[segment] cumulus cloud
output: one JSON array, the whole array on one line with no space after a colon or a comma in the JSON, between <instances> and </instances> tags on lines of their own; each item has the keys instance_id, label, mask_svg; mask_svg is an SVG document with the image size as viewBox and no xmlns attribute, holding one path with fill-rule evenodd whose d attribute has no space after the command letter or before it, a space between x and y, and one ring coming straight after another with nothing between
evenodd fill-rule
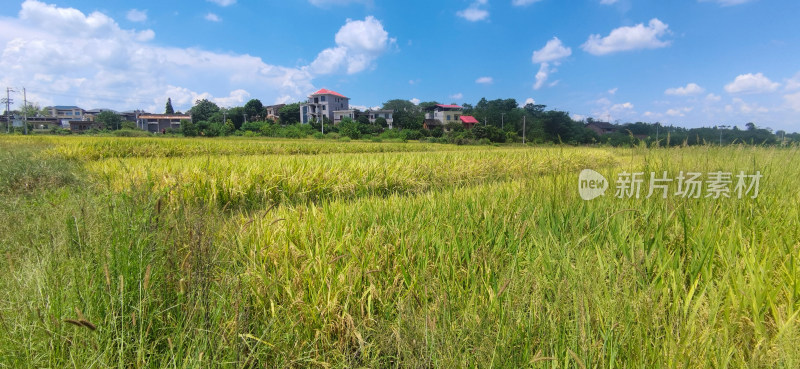
<instances>
[{"instance_id":1,"label":"cumulus cloud","mask_svg":"<svg viewBox=\"0 0 800 369\"><path fill-rule=\"evenodd\" d=\"M647 26L641 23L634 26L622 27L612 30L608 36L604 37L598 34L590 35L589 39L581 46L584 51L594 55L603 55L623 51L642 49L652 49L661 48L669 46L671 42L662 40L661 37L665 36L669 31L668 25L653 17L649 22Z\"/></svg>"},{"instance_id":2,"label":"cumulus cloud","mask_svg":"<svg viewBox=\"0 0 800 369\"><path fill-rule=\"evenodd\" d=\"M206 1L211 2L223 7L226 7L232 5L236 3L236 0L208 0Z\"/></svg>"},{"instance_id":3,"label":"cumulus cloud","mask_svg":"<svg viewBox=\"0 0 800 369\"><path fill-rule=\"evenodd\" d=\"M686 113L690 112L694 109L690 107L684 107L682 108L676 108L668 109L666 113L667 116L676 117L684 117Z\"/></svg>"},{"instance_id":4,"label":"cumulus cloud","mask_svg":"<svg viewBox=\"0 0 800 369\"><path fill-rule=\"evenodd\" d=\"M548 79L551 74L558 70L550 67L549 63L541 63L539 70L535 76L535 82L533 88L537 90L544 86Z\"/></svg>"},{"instance_id":5,"label":"cumulus cloud","mask_svg":"<svg viewBox=\"0 0 800 369\"><path fill-rule=\"evenodd\" d=\"M785 87L786 91L791 91L800 89L800 72L796 73L792 78L786 80Z\"/></svg>"},{"instance_id":6,"label":"cumulus cloud","mask_svg":"<svg viewBox=\"0 0 800 369\"><path fill-rule=\"evenodd\" d=\"M457 94L450 95L450 98L455 100L459 100L463 98L463 94L461 93L455 93Z\"/></svg>"},{"instance_id":7,"label":"cumulus cloud","mask_svg":"<svg viewBox=\"0 0 800 369\"><path fill-rule=\"evenodd\" d=\"M540 63L540 67L535 76L536 83L532 87L537 90L544 86L551 74L557 71L556 65L557 67L559 65L561 60L571 55L571 48L564 46L560 39L554 37L545 44L545 46L540 49L533 52L532 59L532 63ZM556 81L549 84L550 87L554 86L559 82Z\"/></svg>"},{"instance_id":8,"label":"cumulus cloud","mask_svg":"<svg viewBox=\"0 0 800 369\"><path fill-rule=\"evenodd\" d=\"M710 93L705 97L706 101L713 102L717 102L721 101L721 97L712 93Z\"/></svg>"},{"instance_id":9,"label":"cumulus cloud","mask_svg":"<svg viewBox=\"0 0 800 369\"><path fill-rule=\"evenodd\" d=\"M698 85L694 83L690 83L683 87L669 88L665 90L665 94L670 95L678 96L682 96L695 95L703 93L705 89Z\"/></svg>"},{"instance_id":10,"label":"cumulus cloud","mask_svg":"<svg viewBox=\"0 0 800 369\"><path fill-rule=\"evenodd\" d=\"M220 22L221 20L219 16L213 13L211 13L209 12L204 18L209 21L216 22Z\"/></svg>"},{"instance_id":11,"label":"cumulus cloud","mask_svg":"<svg viewBox=\"0 0 800 369\"><path fill-rule=\"evenodd\" d=\"M768 113L770 110L756 103L746 103L743 99L739 98L733 98L733 104L725 106L725 110L728 112L738 112L743 114L762 113Z\"/></svg>"},{"instance_id":12,"label":"cumulus cloud","mask_svg":"<svg viewBox=\"0 0 800 369\"><path fill-rule=\"evenodd\" d=\"M408 101L412 102L414 105L418 105L421 101L421 100L417 98L413 98Z\"/></svg>"},{"instance_id":13,"label":"cumulus cloud","mask_svg":"<svg viewBox=\"0 0 800 369\"><path fill-rule=\"evenodd\" d=\"M615 95L618 90L618 88L611 88L613 89L609 89L607 92L612 95Z\"/></svg>"},{"instance_id":14,"label":"cumulus cloud","mask_svg":"<svg viewBox=\"0 0 800 369\"><path fill-rule=\"evenodd\" d=\"M488 4L488 0L476 0L467 8L463 10L458 11L456 15L467 20L467 21L474 22L485 20L489 17L489 12L485 8Z\"/></svg>"},{"instance_id":15,"label":"cumulus cloud","mask_svg":"<svg viewBox=\"0 0 800 369\"><path fill-rule=\"evenodd\" d=\"M785 102L788 107L793 110L796 111L800 112L800 92L797 93L789 94L783 96Z\"/></svg>"},{"instance_id":16,"label":"cumulus cloud","mask_svg":"<svg viewBox=\"0 0 800 369\"><path fill-rule=\"evenodd\" d=\"M529 97L524 102L522 106L524 107L525 106L529 104L535 104L535 100L534 99Z\"/></svg>"},{"instance_id":17,"label":"cumulus cloud","mask_svg":"<svg viewBox=\"0 0 800 369\"><path fill-rule=\"evenodd\" d=\"M482 77L478 78L475 82L479 84L492 84L493 82L493 78L491 77L485 76L487 77Z\"/></svg>"},{"instance_id":18,"label":"cumulus cloud","mask_svg":"<svg viewBox=\"0 0 800 369\"><path fill-rule=\"evenodd\" d=\"M571 55L571 48L564 46L560 39L554 37L553 39L549 40L543 48L533 52L532 59L532 63L546 63L558 61Z\"/></svg>"},{"instance_id":19,"label":"cumulus cloud","mask_svg":"<svg viewBox=\"0 0 800 369\"><path fill-rule=\"evenodd\" d=\"M355 20L348 19L335 36L336 47L326 49L321 52L309 67L309 71L315 74L322 75L335 73L344 70L349 74L354 74L371 67L374 60L386 51L396 40L389 37L381 22L371 16L367 16L364 20Z\"/></svg>"},{"instance_id":20,"label":"cumulus cloud","mask_svg":"<svg viewBox=\"0 0 800 369\"><path fill-rule=\"evenodd\" d=\"M773 92L779 88L780 84L772 81L761 73L752 74L752 73L736 76L734 81L728 84L724 87L726 92L733 94L746 93L751 94Z\"/></svg>"},{"instance_id":21,"label":"cumulus cloud","mask_svg":"<svg viewBox=\"0 0 800 369\"><path fill-rule=\"evenodd\" d=\"M126 18L130 21L135 22L145 22L147 19L147 10L142 10L132 9L127 12Z\"/></svg>"},{"instance_id":22,"label":"cumulus cloud","mask_svg":"<svg viewBox=\"0 0 800 369\"><path fill-rule=\"evenodd\" d=\"M224 106L240 104L255 96L266 103L296 101L314 90L311 66L289 67L267 64L261 58L248 55L214 52L196 48L177 48L152 43L156 33L151 30L123 29L111 18L99 12L85 13L73 8L64 8L34 0L23 1L18 17L0 17L0 69L8 72L0 75L0 84L9 86L26 85L30 99L41 104L77 105L86 108L100 107L121 110L138 108L155 112L162 110L167 97L171 97L176 110L186 111L198 99L206 98ZM372 62L381 48L375 47L368 35L353 36L344 31L336 40L338 47L346 47Z\"/></svg>"},{"instance_id":23,"label":"cumulus cloud","mask_svg":"<svg viewBox=\"0 0 800 369\"><path fill-rule=\"evenodd\" d=\"M537 2L542 0L512 0L512 5L517 6L526 6Z\"/></svg>"},{"instance_id":24,"label":"cumulus cloud","mask_svg":"<svg viewBox=\"0 0 800 369\"><path fill-rule=\"evenodd\" d=\"M610 110L613 111L618 111L631 110L635 107L634 106L633 104L629 102L624 102L626 103L615 104L611 106Z\"/></svg>"}]
</instances>

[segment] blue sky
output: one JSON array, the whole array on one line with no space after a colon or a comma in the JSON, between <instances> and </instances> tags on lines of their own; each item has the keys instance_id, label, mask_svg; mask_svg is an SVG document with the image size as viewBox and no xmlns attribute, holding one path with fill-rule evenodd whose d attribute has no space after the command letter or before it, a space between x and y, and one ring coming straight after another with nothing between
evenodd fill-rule
<instances>
[{"instance_id":1,"label":"blue sky","mask_svg":"<svg viewBox=\"0 0 800 369\"><path fill-rule=\"evenodd\" d=\"M143 109L160 113L168 96L179 110L188 109L197 98L208 98L223 106L238 106L255 97L267 104L298 101L318 88L330 88L352 98L351 104L366 107L378 106L390 98L475 104L480 98L514 98L521 103L531 101L570 112L576 118L592 117L605 120L662 122L690 127L722 124L742 126L749 121L771 128L800 132L800 26L795 18L800 14L800 2L793 0L682 0L660 1L610 0L453 0L433 1L327 0L264 1L244 0L102 2L77 0L7 2L0 12L0 84L27 89L29 99L43 105L78 105L84 108Z\"/></svg>"}]
</instances>

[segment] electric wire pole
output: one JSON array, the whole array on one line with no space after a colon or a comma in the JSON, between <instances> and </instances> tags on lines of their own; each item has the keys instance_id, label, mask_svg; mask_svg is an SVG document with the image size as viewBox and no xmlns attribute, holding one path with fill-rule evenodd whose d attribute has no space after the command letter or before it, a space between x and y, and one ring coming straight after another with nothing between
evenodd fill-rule
<instances>
[{"instance_id":1,"label":"electric wire pole","mask_svg":"<svg viewBox=\"0 0 800 369\"><path fill-rule=\"evenodd\" d=\"M523 145L525 144L525 140L526 122L526 115L523 115Z\"/></svg>"},{"instance_id":2,"label":"electric wire pole","mask_svg":"<svg viewBox=\"0 0 800 369\"><path fill-rule=\"evenodd\" d=\"M8 87L7 88L7 96L3 101L6 105L6 115L7 129L7 133L10 133L11 122L10 113L10 105L11 105L13 101L10 97L10 92L15 92L12 88Z\"/></svg>"},{"instance_id":3,"label":"electric wire pole","mask_svg":"<svg viewBox=\"0 0 800 369\"><path fill-rule=\"evenodd\" d=\"M26 135L28 134L27 115L27 111L28 105L27 107L26 90L24 86L23 89L23 95L24 101L23 116L24 134Z\"/></svg>"}]
</instances>

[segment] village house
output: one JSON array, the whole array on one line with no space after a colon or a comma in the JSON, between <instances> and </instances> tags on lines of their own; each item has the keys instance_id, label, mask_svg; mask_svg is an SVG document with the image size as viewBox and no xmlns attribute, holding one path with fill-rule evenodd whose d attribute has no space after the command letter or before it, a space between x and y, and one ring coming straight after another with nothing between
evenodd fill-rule
<instances>
[{"instance_id":1,"label":"village house","mask_svg":"<svg viewBox=\"0 0 800 369\"><path fill-rule=\"evenodd\" d=\"M137 119L137 128L153 133L160 133L165 131L168 129L181 129L181 120L186 120L191 121L191 115L181 114L140 114Z\"/></svg>"}]
</instances>

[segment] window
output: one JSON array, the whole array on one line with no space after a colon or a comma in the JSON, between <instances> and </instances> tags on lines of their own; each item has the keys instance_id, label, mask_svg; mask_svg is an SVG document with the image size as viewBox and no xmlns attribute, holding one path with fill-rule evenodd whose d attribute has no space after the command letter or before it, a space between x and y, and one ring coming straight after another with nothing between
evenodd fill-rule
<instances>
[{"instance_id":1,"label":"window","mask_svg":"<svg viewBox=\"0 0 800 369\"><path fill-rule=\"evenodd\" d=\"M326 95L325 97L324 95L320 97L320 101L322 102L325 102L326 100Z\"/></svg>"},{"instance_id":2,"label":"window","mask_svg":"<svg viewBox=\"0 0 800 369\"><path fill-rule=\"evenodd\" d=\"M446 120L449 120L447 121L451 120L451 116L449 115L447 115L446 118Z\"/></svg>"},{"instance_id":3,"label":"window","mask_svg":"<svg viewBox=\"0 0 800 369\"><path fill-rule=\"evenodd\" d=\"M322 110L325 111L326 109L326 105L322 105Z\"/></svg>"}]
</instances>

